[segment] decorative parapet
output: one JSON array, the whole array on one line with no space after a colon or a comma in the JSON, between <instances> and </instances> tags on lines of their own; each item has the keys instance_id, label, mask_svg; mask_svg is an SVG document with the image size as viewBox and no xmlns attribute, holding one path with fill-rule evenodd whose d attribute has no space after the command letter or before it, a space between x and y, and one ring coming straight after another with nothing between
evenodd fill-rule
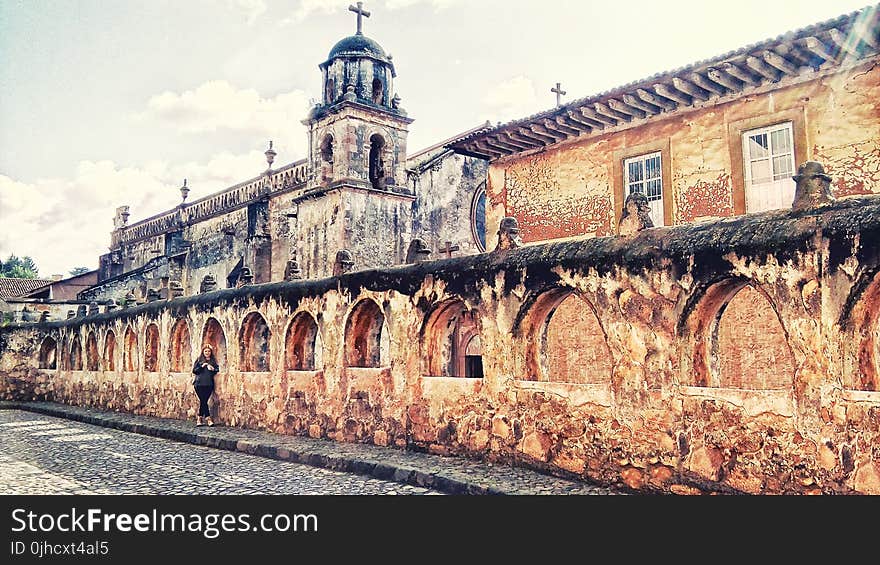
<instances>
[{"instance_id":1,"label":"decorative parapet","mask_svg":"<svg viewBox=\"0 0 880 565\"><path fill-rule=\"evenodd\" d=\"M308 179L309 169L307 160L303 159L271 172L268 176L263 175L235 185L217 193L202 198L180 207L159 214L130 225L121 227L113 233L111 244L113 248L136 241L169 232L204 220L208 218L242 208L253 202L298 188L304 187Z\"/></svg>"}]
</instances>

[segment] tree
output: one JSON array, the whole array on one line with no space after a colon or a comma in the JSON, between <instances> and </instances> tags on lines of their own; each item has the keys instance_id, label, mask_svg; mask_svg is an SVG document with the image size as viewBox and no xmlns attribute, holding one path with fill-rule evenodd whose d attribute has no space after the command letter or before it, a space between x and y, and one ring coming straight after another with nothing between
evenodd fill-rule
<instances>
[{"instance_id":1,"label":"tree","mask_svg":"<svg viewBox=\"0 0 880 565\"><path fill-rule=\"evenodd\" d=\"M76 267L73 269L69 271L70 275L75 277L76 276L84 274L91 271L88 267L84 267L80 266L82 267Z\"/></svg>"},{"instance_id":2,"label":"tree","mask_svg":"<svg viewBox=\"0 0 880 565\"><path fill-rule=\"evenodd\" d=\"M27 256L19 258L12 253L5 262L0 261L0 277L33 279L38 277L38 269L35 263L31 257Z\"/></svg>"}]
</instances>

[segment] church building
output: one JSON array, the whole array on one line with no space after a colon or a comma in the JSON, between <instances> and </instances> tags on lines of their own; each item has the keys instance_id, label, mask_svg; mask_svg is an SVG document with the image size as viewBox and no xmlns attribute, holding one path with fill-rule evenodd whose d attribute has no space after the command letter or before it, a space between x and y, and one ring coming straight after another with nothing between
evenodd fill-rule
<instances>
[{"instance_id":1,"label":"church building","mask_svg":"<svg viewBox=\"0 0 880 565\"><path fill-rule=\"evenodd\" d=\"M456 154L446 146L455 140L447 140L414 154L408 154L407 137L411 122L394 87L395 64L379 43L363 34L363 19L370 15L360 4L349 9L357 14L357 33L338 41L321 64L322 96L302 122L310 144L308 158L276 167L272 142L266 151L267 169L258 176L195 201L186 201L190 187L183 181L180 206L131 224L127 205L117 208L109 253L101 256L96 285L80 293L80 299L124 305L239 286L286 280L322 278L352 270L389 267L412 262L483 252L486 159ZM488 124L462 134L469 135L487 128Z\"/></svg>"}]
</instances>

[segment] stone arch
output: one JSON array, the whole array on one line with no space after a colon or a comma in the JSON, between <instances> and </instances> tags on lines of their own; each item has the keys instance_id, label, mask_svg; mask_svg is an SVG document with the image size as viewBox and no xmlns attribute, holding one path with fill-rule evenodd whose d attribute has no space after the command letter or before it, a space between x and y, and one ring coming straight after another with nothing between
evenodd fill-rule
<instances>
[{"instance_id":1,"label":"stone arch","mask_svg":"<svg viewBox=\"0 0 880 565\"><path fill-rule=\"evenodd\" d=\"M320 153L322 161L331 165L332 167L333 159L333 154L334 138L332 134L328 132L323 137L320 146Z\"/></svg>"},{"instance_id":2,"label":"stone arch","mask_svg":"<svg viewBox=\"0 0 880 565\"><path fill-rule=\"evenodd\" d=\"M70 370L70 360L69 339L61 336L58 352L59 359L58 360L59 367L62 371L66 371Z\"/></svg>"},{"instance_id":3,"label":"stone arch","mask_svg":"<svg viewBox=\"0 0 880 565\"><path fill-rule=\"evenodd\" d=\"M244 372L263 372L270 371L270 350L271 332L265 318L258 312L251 312L243 320L239 336L240 352L240 370Z\"/></svg>"},{"instance_id":4,"label":"stone arch","mask_svg":"<svg viewBox=\"0 0 880 565\"><path fill-rule=\"evenodd\" d=\"M388 363L389 337L384 314L378 304L373 299L363 299L352 308L346 322L344 344L344 357L345 365L351 367L381 367Z\"/></svg>"},{"instance_id":5,"label":"stone arch","mask_svg":"<svg viewBox=\"0 0 880 565\"><path fill-rule=\"evenodd\" d=\"M104 371L115 371L116 338L115 334L112 330L108 330L107 335L105 336L103 360Z\"/></svg>"},{"instance_id":6,"label":"stone arch","mask_svg":"<svg viewBox=\"0 0 880 565\"><path fill-rule=\"evenodd\" d=\"M70 370L75 371L83 371L82 347L79 335L75 335L71 341L70 356Z\"/></svg>"},{"instance_id":7,"label":"stone arch","mask_svg":"<svg viewBox=\"0 0 880 565\"><path fill-rule=\"evenodd\" d=\"M385 96L384 95L384 83L382 79L378 77L374 77L372 82L371 95L371 99L374 104L379 105L383 105Z\"/></svg>"},{"instance_id":8,"label":"stone arch","mask_svg":"<svg viewBox=\"0 0 880 565\"><path fill-rule=\"evenodd\" d=\"M691 315L693 319L689 325L693 342L693 351L690 384L697 386L727 388L754 389L790 389L793 383L796 364L789 345L786 331L771 299L762 289L741 279L729 279L715 284L708 289Z\"/></svg>"},{"instance_id":9,"label":"stone arch","mask_svg":"<svg viewBox=\"0 0 880 565\"><path fill-rule=\"evenodd\" d=\"M123 369L130 372L137 371L138 367L138 343L137 334L131 326L128 326L124 334L123 349Z\"/></svg>"},{"instance_id":10,"label":"stone arch","mask_svg":"<svg viewBox=\"0 0 880 565\"><path fill-rule=\"evenodd\" d=\"M479 378L483 376L482 358L479 327L479 323L475 312L467 308L461 299L454 299L439 304L426 319L422 333L422 374L428 376L466 377ZM467 355L470 347L471 354Z\"/></svg>"},{"instance_id":11,"label":"stone arch","mask_svg":"<svg viewBox=\"0 0 880 565\"><path fill-rule=\"evenodd\" d=\"M386 185L387 167L385 161L385 152L386 142L384 137L378 133L373 133L369 139L369 180L374 189L384 189Z\"/></svg>"},{"instance_id":12,"label":"stone arch","mask_svg":"<svg viewBox=\"0 0 880 565\"><path fill-rule=\"evenodd\" d=\"M50 336L46 336L43 340L40 347L38 361L38 365L40 369L49 369L53 370L57 368L57 343L55 339Z\"/></svg>"},{"instance_id":13,"label":"stone arch","mask_svg":"<svg viewBox=\"0 0 880 565\"><path fill-rule=\"evenodd\" d=\"M88 335L86 342L86 370L91 371L99 371L99 355L96 335L94 331L91 331Z\"/></svg>"},{"instance_id":14,"label":"stone arch","mask_svg":"<svg viewBox=\"0 0 880 565\"><path fill-rule=\"evenodd\" d=\"M320 146L320 167L321 177L323 181L331 180L333 176L334 146L334 138L332 134L328 132L323 137Z\"/></svg>"},{"instance_id":15,"label":"stone arch","mask_svg":"<svg viewBox=\"0 0 880 565\"><path fill-rule=\"evenodd\" d=\"M335 79L331 76L326 79L325 86L325 103L330 104L334 102L336 98L336 94Z\"/></svg>"},{"instance_id":16,"label":"stone arch","mask_svg":"<svg viewBox=\"0 0 880 565\"><path fill-rule=\"evenodd\" d=\"M853 343L856 348L856 369L845 373L843 384L845 388L867 391L880 391L880 271L865 279L867 283L862 283L861 293L850 298L849 303L853 304L852 308L844 313L840 326L851 328L853 339Z\"/></svg>"},{"instance_id":17,"label":"stone arch","mask_svg":"<svg viewBox=\"0 0 880 565\"><path fill-rule=\"evenodd\" d=\"M285 342L285 362L287 370L316 370L323 368L323 346L318 326L312 315L306 312L299 312L292 320L286 333Z\"/></svg>"},{"instance_id":18,"label":"stone arch","mask_svg":"<svg viewBox=\"0 0 880 565\"><path fill-rule=\"evenodd\" d=\"M144 372L154 372L158 371L158 364L159 342L160 339L158 326L154 323L150 323L146 328L145 333L144 366Z\"/></svg>"},{"instance_id":19,"label":"stone arch","mask_svg":"<svg viewBox=\"0 0 880 565\"><path fill-rule=\"evenodd\" d=\"M530 380L584 384L610 384L614 362L605 331L598 317L596 308L583 294L571 289L558 288L546 291L537 296L523 321L526 340L526 379Z\"/></svg>"},{"instance_id":20,"label":"stone arch","mask_svg":"<svg viewBox=\"0 0 880 565\"><path fill-rule=\"evenodd\" d=\"M227 363L227 344L224 331L219 321L215 317L210 317L206 322L202 334L202 341L199 347L200 353L202 348L206 344L211 345L214 351L215 357L219 364L221 371Z\"/></svg>"},{"instance_id":21,"label":"stone arch","mask_svg":"<svg viewBox=\"0 0 880 565\"><path fill-rule=\"evenodd\" d=\"M171 337L169 345L169 364L171 372L186 373L190 372L193 363L190 332L188 323L185 318L180 318L174 324L171 331Z\"/></svg>"}]
</instances>

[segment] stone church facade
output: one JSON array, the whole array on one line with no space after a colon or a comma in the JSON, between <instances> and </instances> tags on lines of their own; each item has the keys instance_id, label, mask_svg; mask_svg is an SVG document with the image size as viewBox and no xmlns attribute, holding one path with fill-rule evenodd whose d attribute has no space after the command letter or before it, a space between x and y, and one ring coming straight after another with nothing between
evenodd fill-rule
<instances>
[{"instance_id":1,"label":"stone church facade","mask_svg":"<svg viewBox=\"0 0 880 565\"><path fill-rule=\"evenodd\" d=\"M180 206L133 224L128 222L130 211L125 205L117 209L109 253L100 256L99 283L79 294L81 299L120 306L238 286L286 280L323 278L344 271L396 266L411 262L482 252L485 246L482 210L487 161L455 153L441 143L408 157L407 129L412 122L394 89L395 66L380 44L364 35L360 31L339 41L320 65L323 97L303 121L309 141L308 158L275 168L276 153L271 145L266 152L268 168L259 176L203 198L187 203L188 186L181 187L183 199Z\"/></svg>"},{"instance_id":2,"label":"stone church facade","mask_svg":"<svg viewBox=\"0 0 880 565\"><path fill-rule=\"evenodd\" d=\"M222 368L210 409L220 424L502 462L644 493L880 494L880 198L877 181L879 5L705 62L495 128L481 127L402 162L401 144L408 119L389 92L394 66L366 39L342 40L322 67L326 98L306 119L312 146L309 158L130 227L120 212L111 254L102 261L103 279L92 291L111 296L147 283L148 304L130 296L122 308L0 328L0 398L51 401L172 418L194 418L197 407L187 375L202 343L212 343ZM487 160L488 251L478 254L474 229L463 219L477 209ZM430 251L458 246L460 256L438 261L420 261ZM387 234L370 233L380 218L391 219ZM775 197L750 201L751 191L762 186ZM796 176L795 195L786 205L787 180ZM404 234L425 239L409 247ZM213 291L205 275L218 277Z\"/></svg>"}]
</instances>

